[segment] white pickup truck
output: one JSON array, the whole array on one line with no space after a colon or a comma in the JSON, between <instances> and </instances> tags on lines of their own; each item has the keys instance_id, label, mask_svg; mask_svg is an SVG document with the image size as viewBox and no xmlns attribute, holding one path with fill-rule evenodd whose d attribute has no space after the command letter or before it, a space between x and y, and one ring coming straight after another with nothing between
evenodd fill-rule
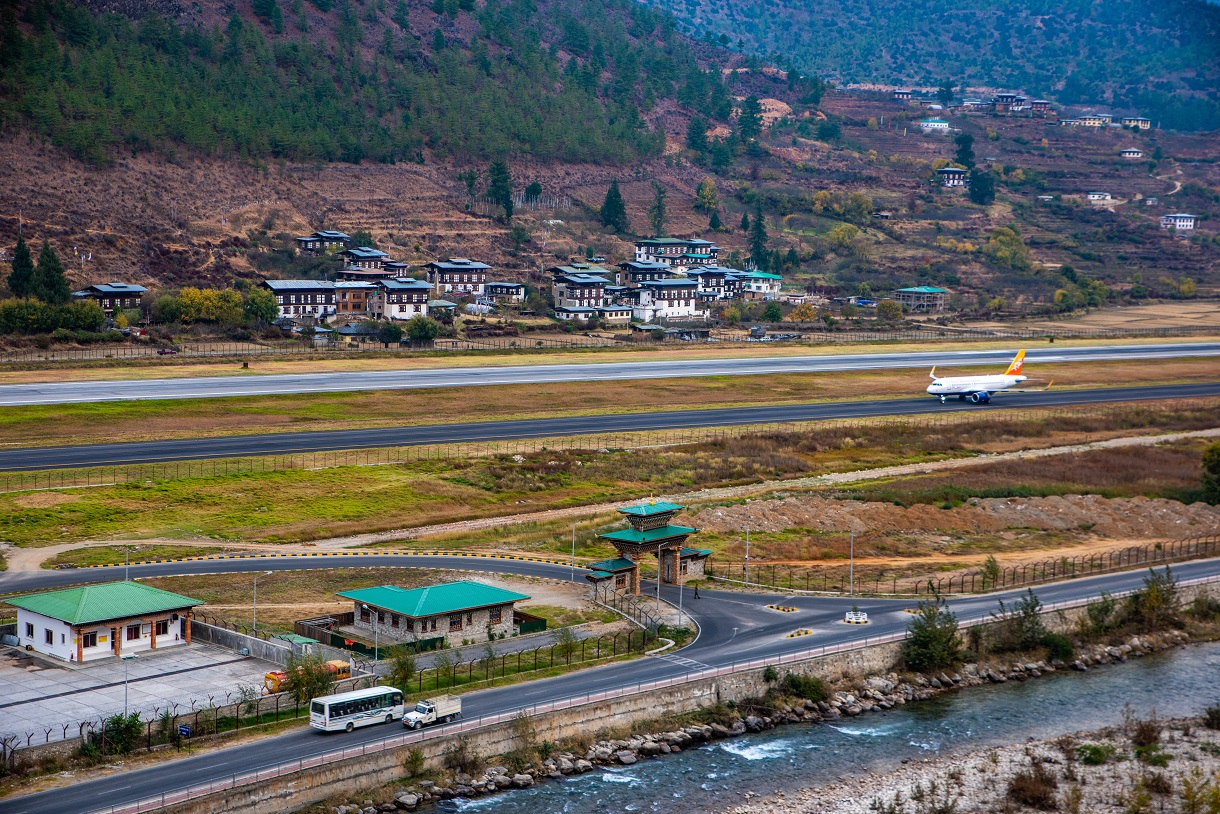
<instances>
[{"instance_id":1,"label":"white pickup truck","mask_svg":"<svg viewBox=\"0 0 1220 814\"><path fill-rule=\"evenodd\" d=\"M404 727L412 729L419 729L424 726L436 723L444 723L461 717L461 700L459 696L444 695L419 701L414 708L406 713L402 719Z\"/></svg>"}]
</instances>

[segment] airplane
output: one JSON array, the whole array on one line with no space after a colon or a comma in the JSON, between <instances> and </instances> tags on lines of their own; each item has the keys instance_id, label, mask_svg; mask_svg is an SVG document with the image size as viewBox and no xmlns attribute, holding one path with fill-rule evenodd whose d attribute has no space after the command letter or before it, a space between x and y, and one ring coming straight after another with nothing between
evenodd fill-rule
<instances>
[{"instance_id":1,"label":"airplane","mask_svg":"<svg viewBox=\"0 0 1220 814\"><path fill-rule=\"evenodd\" d=\"M1003 374L993 375L945 377L937 378L935 365L931 371L930 376L933 381L925 391L938 398L944 404L949 396L956 395L959 400L969 399L974 404L988 404L995 393L1007 390L1030 379L1021 374L1026 352L1023 348L1017 354Z\"/></svg>"}]
</instances>

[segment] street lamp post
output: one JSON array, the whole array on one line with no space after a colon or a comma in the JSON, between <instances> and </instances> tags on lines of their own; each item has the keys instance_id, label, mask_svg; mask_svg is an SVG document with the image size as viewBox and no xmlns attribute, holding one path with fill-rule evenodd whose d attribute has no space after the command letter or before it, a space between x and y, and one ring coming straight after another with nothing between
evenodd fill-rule
<instances>
[{"instance_id":1,"label":"street lamp post","mask_svg":"<svg viewBox=\"0 0 1220 814\"><path fill-rule=\"evenodd\" d=\"M129 661L135 658L135 654L125 654L120 657L124 663L124 717L126 718L128 714L128 681L129 673L128 669Z\"/></svg>"},{"instance_id":2,"label":"street lamp post","mask_svg":"<svg viewBox=\"0 0 1220 814\"><path fill-rule=\"evenodd\" d=\"M379 612L375 612L366 604L361 604L362 609L369 611L375 636L374 673L376 676L376 667L379 660L379 627L378 620Z\"/></svg>"},{"instance_id":3,"label":"street lamp post","mask_svg":"<svg viewBox=\"0 0 1220 814\"><path fill-rule=\"evenodd\" d=\"M747 528L745 532L745 558L744 573L746 586L749 587L749 574L748 570L749 564L749 550L750 546L749 529Z\"/></svg>"},{"instance_id":4,"label":"street lamp post","mask_svg":"<svg viewBox=\"0 0 1220 814\"><path fill-rule=\"evenodd\" d=\"M849 595L854 596L854 540L855 534L853 528L850 533L849 556Z\"/></svg>"},{"instance_id":5,"label":"street lamp post","mask_svg":"<svg viewBox=\"0 0 1220 814\"><path fill-rule=\"evenodd\" d=\"M253 596L253 619L252 619L254 635L257 637L257 582L259 577L265 575L271 575L273 571L266 571L254 575Z\"/></svg>"},{"instance_id":6,"label":"street lamp post","mask_svg":"<svg viewBox=\"0 0 1220 814\"><path fill-rule=\"evenodd\" d=\"M576 525L574 522L572 530L571 553L571 581L575 583L575 556L576 534Z\"/></svg>"},{"instance_id":7,"label":"street lamp post","mask_svg":"<svg viewBox=\"0 0 1220 814\"><path fill-rule=\"evenodd\" d=\"M656 608L658 624L660 623L661 610L660 597L660 591L662 571L662 548L659 544L657 553L658 561L658 572L656 586Z\"/></svg>"}]
</instances>

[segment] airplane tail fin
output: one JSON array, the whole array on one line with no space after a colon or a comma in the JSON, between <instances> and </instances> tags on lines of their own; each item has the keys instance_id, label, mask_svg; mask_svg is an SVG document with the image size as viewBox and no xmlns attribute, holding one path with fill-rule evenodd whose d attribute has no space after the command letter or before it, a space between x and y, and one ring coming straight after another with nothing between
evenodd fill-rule
<instances>
[{"instance_id":1,"label":"airplane tail fin","mask_svg":"<svg viewBox=\"0 0 1220 814\"><path fill-rule=\"evenodd\" d=\"M1020 349L1007 369L1004 375L1019 375L1023 367L1026 350L1024 349Z\"/></svg>"},{"instance_id":2,"label":"airplane tail fin","mask_svg":"<svg viewBox=\"0 0 1220 814\"><path fill-rule=\"evenodd\" d=\"M934 365L929 375L931 379L935 380L937 378L935 372L936 368Z\"/></svg>"}]
</instances>

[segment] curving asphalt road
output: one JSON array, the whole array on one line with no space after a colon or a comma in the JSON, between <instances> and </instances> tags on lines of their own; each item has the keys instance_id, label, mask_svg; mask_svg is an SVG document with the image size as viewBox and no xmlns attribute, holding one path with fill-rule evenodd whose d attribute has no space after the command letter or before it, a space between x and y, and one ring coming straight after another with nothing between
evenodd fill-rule
<instances>
[{"instance_id":1,"label":"curving asphalt road","mask_svg":"<svg viewBox=\"0 0 1220 814\"><path fill-rule=\"evenodd\" d=\"M337 373L217 376L192 378L45 383L0 386L0 406L40 405L107 401L198 398L534 383L819 372L853 370L947 367L971 365L1007 365L1015 350L970 350L905 353L848 354L763 358L743 358L436 369ZM1066 361L1139 360L1220 355L1220 342L1032 348L1026 356L1027 366Z\"/></svg>"},{"instance_id":2,"label":"curving asphalt road","mask_svg":"<svg viewBox=\"0 0 1220 814\"><path fill-rule=\"evenodd\" d=\"M1005 394L1000 403L982 407L954 400L942 405L932 397L739 408L650 412L317 432L249 435L114 444L0 449L0 472L139 464L237 457L466 442L477 442L672 429L812 421L841 418L926 414L965 410L997 410L1005 406L1031 408L1176 398L1220 397L1220 382L1200 384L1033 392Z\"/></svg>"},{"instance_id":3,"label":"curving asphalt road","mask_svg":"<svg viewBox=\"0 0 1220 814\"><path fill-rule=\"evenodd\" d=\"M798 607L797 613L782 614L765 609L775 595L703 591L701 600L694 600L687 591L684 606L700 623L700 637L678 654L650 657L515 686L464 694L465 717L505 712L600 691L632 686L639 682L676 677L693 671L832 644L851 642L904 630L909 620L901 600L858 599L856 604L870 615L872 624L861 627L844 625L840 619L852 600L816 597L787 597L784 603ZM0 812L15 814L55 814L92 811L282 763L286 759L305 758L345 746L376 741L399 732L398 728L371 727L351 733L324 736L306 729L162 765L125 772L37 794L0 801ZM132 566L132 576L176 575L220 571L244 572L283 568L322 568L335 566L333 559L293 558L206 561ZM1045 604L1089 598L1104 590L1114 593L1138 587L1145 572L1127 572L1042 586L1035 591ZM67 581L120 579L120 566L72 573L0 574L0 591L58 586ZM514 561L464 559L461 566L474 570L505 571L567 579L571 571L564 566ZM1020 591L954 600L950 604L962 622L985 618L997 608L996 599L1013 600ZM361 564L451 566L452 558L389 555L361 557ZM1220 559L1175 565L1178 579L1220 576ZM798 627L812 628L813 635L788 640L784 635ZM662 596L668 601L677 601L677 588L663 587Z\"/></svg>"}]
</instances>

